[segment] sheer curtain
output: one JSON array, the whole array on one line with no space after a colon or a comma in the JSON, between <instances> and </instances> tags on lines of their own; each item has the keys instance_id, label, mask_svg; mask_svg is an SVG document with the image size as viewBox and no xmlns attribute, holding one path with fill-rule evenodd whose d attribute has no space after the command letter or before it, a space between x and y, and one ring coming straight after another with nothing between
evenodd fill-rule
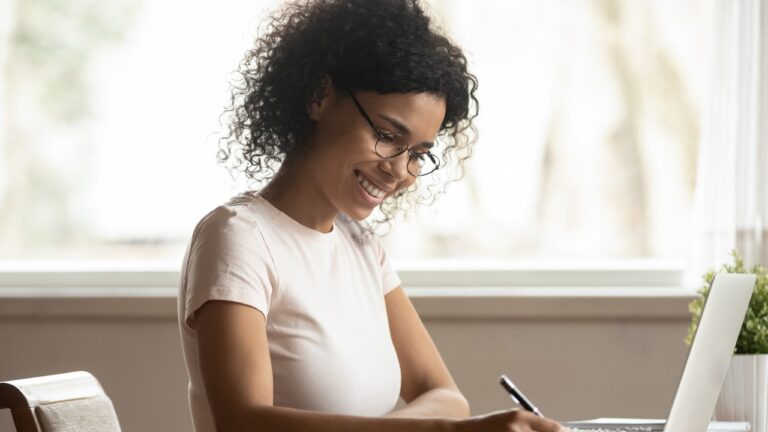
<instances>
[{"instance_id":1,"label":"sheer curtain","mask_svg":"<svg viewBox=\"0 0 768 432\"><path fill-rule=\"evenodd\" d=\"M13 19L14 15L15 0L0 0L0 101L7 101L8 83L5 75L8 69L8 63L10 44L14 21ZM4 166L5 162L5 153L7 122L7 108L4 103L0 102L0 166ZM0 206L4 203L5 196L8 192L8 172L0 172Z\"/></svg>"},{"instance_id":2,"label":"sheer curtain","mask_svg":"<svg viewBox=\"0 0 768 432\"><path fill-rule=\"evenodd\" d=\"M704 111L698 166L695 212L695 227L687 282L694 284L704 271L730 261L731 250L736 249L743 255L748 266L758 263L768 266L768 2L761 0L713 0L714 33L709 102Z\"/></svg>"}]
</instances>

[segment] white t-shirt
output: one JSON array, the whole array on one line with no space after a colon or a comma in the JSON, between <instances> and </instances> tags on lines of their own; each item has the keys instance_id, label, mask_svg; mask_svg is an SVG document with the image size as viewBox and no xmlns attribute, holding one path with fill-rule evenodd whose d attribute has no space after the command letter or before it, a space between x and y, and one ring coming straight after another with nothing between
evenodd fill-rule
<instances>
[{"instance_id":1,"label":"white t-shirt","mask_svg":"<svg viewBox=\"0 0 768 432\"><path fill-rule=\"evenodd\" d=\"M256 193L243 193L205 216L195 229L187 251L181 277L178 311L183 350L189 376L189 401L196 432L215 432L199 367L196 332L192 327L195 312L208 300L225 300L249 305L264 313L273 373L275 406L363 416L380 416L392 411L398 399L401 379L399 364L390 334L384 298L387 293L400 285L400 280L387 258L378 238L370 236L361 243L360 227L344 216L339 217L330 233L324 234L302 225L277 209Z\"/></svg>"}]
</instances>

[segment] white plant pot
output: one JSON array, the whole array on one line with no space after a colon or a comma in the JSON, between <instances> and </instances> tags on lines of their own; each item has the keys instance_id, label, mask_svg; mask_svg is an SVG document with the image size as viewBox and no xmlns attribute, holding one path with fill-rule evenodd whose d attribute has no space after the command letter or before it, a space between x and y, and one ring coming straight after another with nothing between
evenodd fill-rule
<instances>
[{"instance_id":1,"label":"white plant pot","mask_svg":"<svg viewBox=\"0 0 768 432\"><path fill-rule=\"evenodd\" d=\"M751 425L751 432L768 432L768 354L758 354L754 355L738 354L733 356L728 373L723 384L715 410L715 419L722 421L748 421Z\"/></svg>"}]
</instances>

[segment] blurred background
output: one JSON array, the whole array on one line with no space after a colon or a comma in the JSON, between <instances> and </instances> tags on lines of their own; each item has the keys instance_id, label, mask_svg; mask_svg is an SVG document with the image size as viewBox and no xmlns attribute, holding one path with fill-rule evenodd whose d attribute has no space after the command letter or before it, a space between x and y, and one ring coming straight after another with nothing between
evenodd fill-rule
<instances>
[{"instance_id":1,"label":"blurred background","mask_svg":"<svg viewBox=\"0 0 768 432\"><path fill-rule=\"evenodd\" d=\"M595 0L491 1L431 0L435 21L464 47L480 83L479 141L463 182L452 184L436 206L422 209L405 223L398 222L387 240L392 257L407 260L442 258L487 258L519 260L641 260L681 262L688 251L698 145L710 46L710 9L708 3L685 0ZM0 260L159 260L178 264L195 223L208 211L248 185L216 163L217 138L222 129L218 121L227 99L231 74L256 35L259 22L278 2L273 0L163 1L123 0L3 0L0 40L0 113Z\"/></svg>"}]
</instances>

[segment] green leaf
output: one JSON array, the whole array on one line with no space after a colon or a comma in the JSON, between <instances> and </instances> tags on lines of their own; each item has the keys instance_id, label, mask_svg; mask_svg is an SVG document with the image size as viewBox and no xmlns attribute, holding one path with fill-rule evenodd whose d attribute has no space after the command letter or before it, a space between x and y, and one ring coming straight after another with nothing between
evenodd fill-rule
<instances>
[{"instance_id":1,"label":"green leaf","mask_svg":"<svg viewBox=\"0 0 768 432\"><path fill-rule=\"evenodd\" d=\"M757 275L757 280L753 293L735 348L735 354L763 354L768 353L768 274L766 274L766 268L760 265L754 265L751 269L747 270L744 265L744 260L738 251L733 250L731 254L733 258L733 264L725 263L719 271L727 273L751 273ZM688 334L685 340L686 344L690 345L700 320L704 303L709 293L709 288L714 278L716 272L712 270L702 276L703 283L698 290L699 297L693 300L688 306L692 316Z\"/></svg>"}]
</instances>

